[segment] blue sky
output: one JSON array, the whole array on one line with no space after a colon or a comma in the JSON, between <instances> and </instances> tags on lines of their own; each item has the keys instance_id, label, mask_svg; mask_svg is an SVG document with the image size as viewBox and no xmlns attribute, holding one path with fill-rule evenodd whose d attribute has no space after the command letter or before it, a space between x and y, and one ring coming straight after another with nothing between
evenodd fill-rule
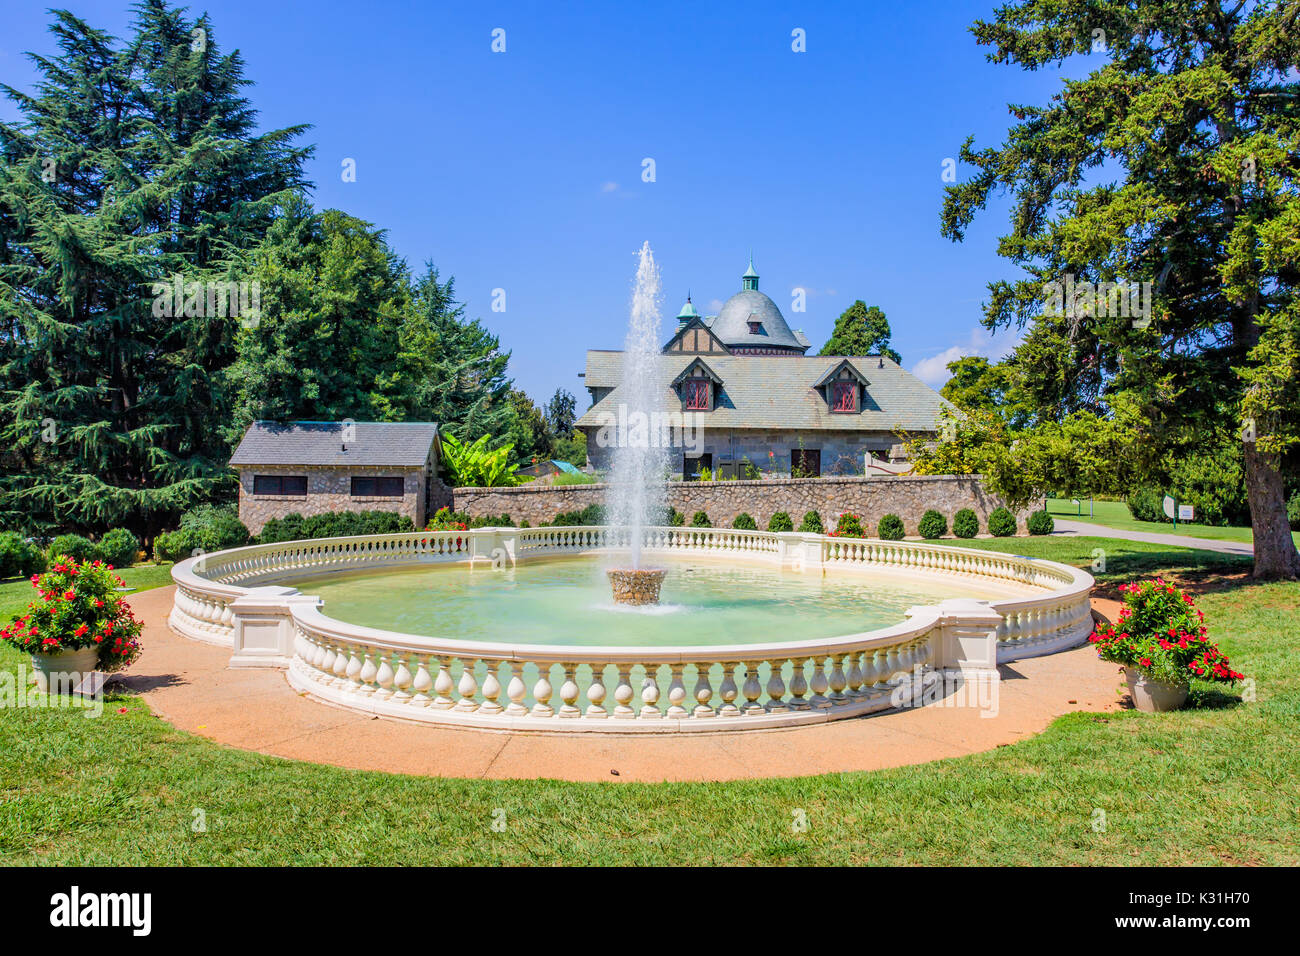
<instances>
[{"instance_id":1,"label":"blue sky","mask_svg":"<svg viewBox=\"0 0 1300 956\"><path fill-rule=\"evenodd\" d=\"M967 29L977 16L991 16L992 2L769 4L636 4L317 2L224 1L190 7L211 12L219 45L241 49L264 126L312 123L314 201L374 222L416 270L428 259L456 280L458 294L511 351L511 374L540 405L560 386L587 402L580 381L585 349L621 347L637 249L648 238L663 272L665 331L690 289L700 311L711 312L737 290L751 248L763 289L820 349L839 313L858 297L887 311L904 364L938 386L944 361L958 354L1002 354L1015 334L990 338L978 323L988 281L1015 274L995 253L996 236L1006 229L1005 204L997 202L956 246L938 235L943 163L971 133L979 146L999 143L1009 124L1007 102L1043 102L1060 85L1057 74L989 65ZM28 90L34 77L22 51L53 52L43 7L10 8L0 51L0 80ZM122 36L131 16L124 0L68 0L67 7L93 24ZM807 312L790 310L795 287L807 289ZM356 160L356 182L341 181L343 159ZM505 53L492 52L493 29L505 30ZM492 311L493 289L505 289L505 312ZM791 50L796 28L806 35L806 53ZM646 158L654 160L655 182L642 181ZM7 101L0 116L16 117Z\"/></svg>"}]
</instances>

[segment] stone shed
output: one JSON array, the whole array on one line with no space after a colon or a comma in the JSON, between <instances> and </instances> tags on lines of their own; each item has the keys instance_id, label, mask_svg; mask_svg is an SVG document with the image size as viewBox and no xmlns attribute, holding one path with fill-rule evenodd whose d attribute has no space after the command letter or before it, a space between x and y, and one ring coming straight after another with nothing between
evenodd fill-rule
<instances>
[{"instance_id":1,"label":"stone shed","mask_svg":"<svg viewBox=\"0 0 1300 956\"><path fill-rule=\"evenodd\" d=\"M239 473L239 517L254 535L269 519L295 513L307 516L327 512L385 510L409 515L417 528L423 526L430 511L450 502L450 493L437 477L440 449L437 424L425 422L257 422L250 426L229 462Z\"/></svg>"}]
</instances>

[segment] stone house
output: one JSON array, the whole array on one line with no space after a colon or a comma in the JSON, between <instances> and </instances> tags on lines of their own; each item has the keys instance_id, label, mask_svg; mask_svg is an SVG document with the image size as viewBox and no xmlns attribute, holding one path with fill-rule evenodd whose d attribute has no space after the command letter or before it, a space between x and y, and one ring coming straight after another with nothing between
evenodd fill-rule
<instances>
[{"instance_id":1,"label":"stone house","mask_svg":"<svg viewBox=\"0 0 1300 956\"><path fill-rule=\"evenodd\" d=\"M251 424L229 462L239 473L239 518L256 535L270 518L296 513L306 516L327 512L383 510L406 514L419 529L433 511L451 501L450 493L437 476L440 451L436 423L320 422L281 423L262 421Z\"/></svg>"},{"instance_id":2,"label":"stone house","mask_svg":"<svg viewBox=\"0 0 1300 956\"><path fill-rule=\"evenodd\" d=\"M670 470L689 480L706 468L716 477L739 478L779 475L802 477L889 474L886 463L904 459L900 436L923 439L937 435L940 410L949 405L939 394L885 356L808 356L810 344L802 332L792 331L775 303L758 289L759 277L751 264L742 278L742 290L726 301L717 316L701 316L688 299L677 318L677 330L663 348L660 368L663 420L647 424L649 440L669 448ZM629 422L620 390L625 356L621 351L590 350L583 376L593 404L575 423L586 434L590 466L608 469L614 448L636 439L637 423Z\"/></svg>"}]
</instances>

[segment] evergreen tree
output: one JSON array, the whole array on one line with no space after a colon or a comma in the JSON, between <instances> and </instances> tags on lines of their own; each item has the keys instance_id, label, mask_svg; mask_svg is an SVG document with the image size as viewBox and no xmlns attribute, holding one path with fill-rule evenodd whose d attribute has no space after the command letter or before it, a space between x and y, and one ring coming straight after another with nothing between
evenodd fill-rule
<instances>
[{"instance_id":1,"label":"evergreen tree","mask_svg":"<svg viewBox=\"0 0 1300 956\"><path fill-rule=\"evenodd\" d=\"M217 281L246 279L245 264L286 198L303 185L301 166L308 151L293 145L304 126L257 134L255 112L243 94L243 65L237 53L222 55L207 17L192 20L159 0L138 5L132 36L124 45L64 10L52 12L57 55L30 57L41 77L34 94L0 86L23 115L18 122L0 125L0 430L7 450L0 479L0 522L33 530L60 527L92 529L127 523L148 537L178 510L231 483L221 426L230 411L222 373L232 357L237 318L211 307L202 293L188 295L179 310L157 308L175 276L187 292Z\"/></svg>"},{"instance_id":2,"label":"evergreen tree","mask_svg":"<svg viewBox=\"0 0 1300 956\"><path fill-rule=\"evenodd\" d=\"M383 392L397 390L397 367L403 320L410 309L410 285L405 266L386 245L381 233L362 221L333 209L315 214L301 198L289 204L285 215L273 226L258 253L252 273L261 288L260 321L240 331L238 358L228 373L236 398L228 437L235 442L253 420L373 420L399 417L400 409Z\"/></svg>"},{"instance_id":3,"label":"evergreen tree","mask_svg":"<svg viewBox=\"0 0 1300 956\"><path fill-rule=\"evenodd\" d=\"M884 312L876 306L867 307L862 300L856 300L836 321L832 335L821 351L820 355L835 356L853 356L882 355L901 365L901 357L897 351L890 347L891 330Z\"/></svg>"},{"instance_id":4,"label":"evergreen tree","mask_svg":"<svg viewBox=\"0 0 1300 956\"><path fill-rule=\"evenodd\" d=\"M1000 252L1025 270L1024 280L992 283L984 322L990 328L1029 323L1051 327L1043 341L1072 350L1081 339L1100 372L1078 378L1082 389L1095 388L1104 410L1135 430L1130 462L1157 471L1164 454L1228 432L1237 435L1253 529L1256 576L1300 576L1300 559L1287 523L1282 457L1300 441L1300 247L1294 242L1300 217L1300 168L1294 159L1300 131L1295 64L1300 61L1300 8L1296 4L1144 0L1120 5L1097 0L1023 0L1006 4L971 29L992 60L1034 70L1086 54L1094 68L1082 79L1066 79L1047 105L1010 105L1016 121L1002 146L976 150L968 138L959 155L975 169L969 180L947 187L941 232L957 242L993 192L1009 194L1011 230L1000 242ZM1078 292L1099 283L1123 283L1130 307ZM1086 404L1089 396L1061 394L1061 413ZM1052 375L1054 388L1072 389L1072 375Z\"/></svg>"},{"instance_id":5,"label":"evergreen tree","mask_svg":"<svg viewBox=\"0 0 1300 956\"><path fill-rule=\"evenodd\" d=\"M547 428L553 439L566 439L571 435L576 417L576 400L573 394L562 388L558 388L546 406L545 417Z\"/></svg>"}]
</instances>

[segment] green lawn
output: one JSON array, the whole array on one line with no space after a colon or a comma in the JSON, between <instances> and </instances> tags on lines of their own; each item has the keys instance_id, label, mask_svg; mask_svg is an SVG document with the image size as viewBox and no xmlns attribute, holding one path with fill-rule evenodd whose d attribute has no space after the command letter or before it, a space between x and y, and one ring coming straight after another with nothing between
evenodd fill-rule
<instances>
[{"instance_id":1,"label":"green lawn","mask_svg":"<svg viewBox=\"0 0 1300 956\"><path fill-rule=\"evenodd\" d=\"M29 581L25 578L3 580L0 584L0 621L6 622L23 610L37 596ZM170 573L172 566L171 562L164 564L142 564L117 570L118 575L123 579L125 586L143 590L172 584Z\"/></svg>"},{"instance_id":2,"label":"green lawn","mask_svg":"<svg viewBox=\"0 0 1300 956\"><path fill-rule=\"evenodd\" d=\"M1179 522L1176 528L1172 523L1139 521L1133 518L1125 502L1092 500L1092 517L1089 516L1089 500L1083 499L1080 506L1076 506L1071 499L1048 498L1047 510L1055 516L1077 520L1122 530L1184 535L1215 540L1252 543L1252 531L1250 527L1226 527L1184 522ZM1293 539L1300 547L1300 532L1293 532Z\"/></svg>"},{"instance_id":3,"label":"green lawn","mask_svg":"<svg viewBox=\"0 0 1300 956\"><path fill-rule=\"evenodd\" d=\"M680 865L805 864L1300 864L1300 811L1286 782L1300 776L1300 680L1293 664L1300 651L1300 589L1294 584L1252 584L1239 575L1249 565L1217 556L1101 539L1004 539L968 542L968 546L1089 562L1095 546L1107 550L1109 580L1162 566L1221 576L1200 602L1214 634L1239 669L1256 679L1257 703L1198 687L1199 708L1166 715L1073 713L1057 720L1041 735L992 752L897 770L709 785L587 784L411 778L298 763L225 748L171 728L135 699L117 698L98 721L67 711L9 708L0 714L0 864L514 864L615 863ZM21 657L3 648L0 671L15 671ZM808 832L791 832L796 808L808 815ZM1093 831L1093 810L1106 811L1105 832ZM505 832L491 829L497 807L506 812ZM206 817L207 832L193 832L198 810Z\"/></svg>"}]
</instances>

